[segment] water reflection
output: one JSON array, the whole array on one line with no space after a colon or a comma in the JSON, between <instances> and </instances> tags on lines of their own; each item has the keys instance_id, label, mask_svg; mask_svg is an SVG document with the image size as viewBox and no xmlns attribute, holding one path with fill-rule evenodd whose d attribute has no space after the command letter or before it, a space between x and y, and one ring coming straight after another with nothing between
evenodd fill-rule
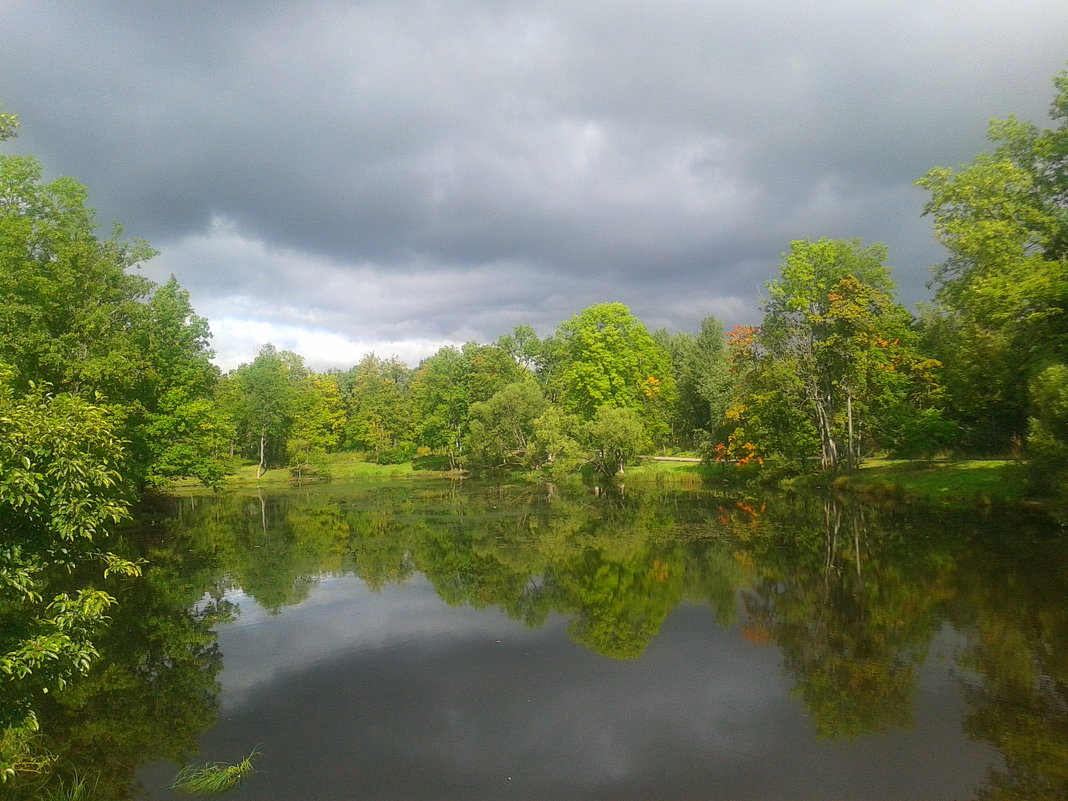
<instances>
[{"instance_id":1,"label":"water reflection","mask_svg":"<svg viewBox=\"0 0 1068 801\"><path fill-rule=\"evenodd\" d=\"M827 499L796 515L791 529L781 528L753 543L751 553L759 567L752 588L742 591L749 626L780 645L786 670L793 676L797 693L805 700L819 736L850 738L910 724L918 668L926 661L928 644L942 622L939 611L948 598L952 561L935 551L904 547L899 531L882 528L872 510Z\"/></svg>"},{"instance_id":2,"label":"water reflection","mask_svg":"<svg viewBox=\"0 0 1068 801\"><path fill-rule=\"evenodd\" d=\"M178 551L170 544L146 539L144 553L153 561L142 579L117 582L109 590L119 601L111 615L113 621L97 645L102 656L87 676L69 685L64 691L45 696L38 714L47 737L45 745L58 756L59 774L69 781L80 777L94 790L90 798L123 799L136 796L135 772L148 759L182 760L197 749L197 738L216 722L222 654L217 643L216 628L234 619L237 610L224 598L226 583L220 579L219 563L208 552ZM0 787L0 797L9 790L12 798L40 798L32 776L28 782Z\"/></svg>"},{"instance_id":3,"label":"water reflection","mask_svg":"<svg viewBox=\"0 0 1068 801\"><path fill-rule=\"evenodd\" d=\"M1068 569L1060 540L1051 541L1040 531L1024 529L1008 532L1012 538L1000 546L1009 551L1010 571L986 559L981 548L969 549L960 559L958 583L960 598L951 611L956 624L969 635L967 645L958 654L967 709L964 726L969 735L997 746L1005 760L1004 768L992 769L980 798L1001 801L1068 798L1068 582Z\"/></svg>"},{"instance_id":4,"label":"water reflection","mask_svg":"<svg viewBox=\"0 0 1068 801\"><path fill-rule=\"evenodd\" d=\"M1068 798L1068 637L1068 550L1044 521L1021 518L964 520L925 510L867 508L820 498L738 499L697 492L660 491L612 499L533 488L395 484L381 487L336 487L278 495L182 499L157 512L161 522L140 541L152 565L143 582L128 584L99 671L54 700L48 722L74 765L105 764L110 798L129 797L132 775L141 761L193 754L195 737L216 723L220 654L214 631L233 616L232 598L281 619L272 642L256 624L224 628L228 674L224 703L247 728L222 720L199 743L204 748L296 748L322 772L334 747L311 729L273 735L266 714L297 723L300 700L341 713L365 754L351 755L350 796L459 797L869 797L879 761L909 768L925 755L940 754L943 762L906 776L886 776L878 797ZM443 747L496 742L510 757L481 754L464 771L411 733L434 730ZM586 777L533 776L534 765L568 760L558 740L590 764ZM472 778L519 764L528 772L524 786L471 785ZM962 730L970 739L997 747L1002 757L931 739L933 729ZM308 797L307 776L286 796L274 775L270 798ZM932 668L932 646L952 667L952 675ZM586 651L566 651L556 633L563 632ZM804 727L830 745L804 745ZM964 695L963 711L948 680L949 674ZM348 680L358 653L362 677ZM799 699L808 723L782 692ZM596 655L624 661L613 669ZM455 611L438 613L438 597ZM717 753L699 757L695 743Z\"/></svg>"}]
</instances>

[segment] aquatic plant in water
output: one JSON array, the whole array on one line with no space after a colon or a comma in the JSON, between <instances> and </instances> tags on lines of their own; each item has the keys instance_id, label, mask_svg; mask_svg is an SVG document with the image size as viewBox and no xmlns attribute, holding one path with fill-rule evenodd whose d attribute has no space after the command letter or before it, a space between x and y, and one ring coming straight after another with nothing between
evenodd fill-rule
<instances>
[{"instance_id":1,"label":"aquatic plant in water","mask_svg":"<svg viewBox=\"0 0 1068 801\"><path fill-rule=\"evenodd\" d=\"M255 770L251 761L261 752L254 750L246 758L234 764L219 762L189 765L179 772L170 788L193 795L204 795L220 793L233 788L246 776Z\"/></svg>"},{"instance_id":2,"label":"aquatic plant in water","mask_svg":"<svg viewBox=\"0 0 1068 801\"><path fill-rule=\"evenodd\" d=\"M57 787L44 789L40 797L41 801L91 801L97 794L98 781L94 781L91 786L86 779L76 775L68 782L60 782Z\"/></svg>"}]
</instances>

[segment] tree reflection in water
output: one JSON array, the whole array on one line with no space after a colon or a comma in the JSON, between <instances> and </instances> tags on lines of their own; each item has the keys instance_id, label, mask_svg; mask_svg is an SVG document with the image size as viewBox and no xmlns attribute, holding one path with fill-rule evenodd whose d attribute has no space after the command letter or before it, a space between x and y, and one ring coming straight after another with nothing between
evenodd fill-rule
<instances>
[{"instance_id":1,"label":"tree reflection in water","mask_svg":"<svg viewBox=\"0 0 1068 801\"><path fill-rule=\"evenodd\" d=\"M1066 798L1068 738L1068 622L1065 547L1040 524L1017 518L1002 520L995 538L989 522L906 508L877 509L818 497L730 498L703 492L652 490L612 498L553 488L399 483L373 487L329 487L264 497L230 496L173 500L159 528L140 538L140 551L150 562L143 578L117 589L121 604L100 649L106 656L86 679L55 695L45 713L66 770L99 776L109 798L130 798L134 772L143 761L164 757L178 761L194 752L196 735L214 724L221 658L212 629L233 615L224 593L238 587L270 612L301 602L321 576L354 574L374 590L424 574L446 604L499 608L527 626L540 626L553 612L567 617L570 637L596 652L617 659L638 659L682 601L709 605L721 626L735 627L748 642L779 647L784 671L803 701L819 737L854 738L910 724L920 670L935 634L949 624L964 638L955 656L966 703L966 732L1001 749L1006 767L991 774L982 796L993 799Z\"/></svg>"}]
</instances>

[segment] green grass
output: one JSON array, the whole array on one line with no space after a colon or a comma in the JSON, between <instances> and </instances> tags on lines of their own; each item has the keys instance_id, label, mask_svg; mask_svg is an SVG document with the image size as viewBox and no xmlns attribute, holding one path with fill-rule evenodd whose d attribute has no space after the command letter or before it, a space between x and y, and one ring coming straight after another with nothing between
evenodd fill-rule
<instances>
[{"instance_id":1,"label":"green grass","mask_svg":"<svg viewBox=\"0 0 1068 801\"><path fill-rule=\"evenodd\" d=\"M83 778L76 776L68 782L60 782L55 788L47 788L41 791L40 801L91 801L97 794L97 781L91 785Z\"/></svg>"},{"instance_id":2,"label":"green grass","mask_svg":"<svg viewBox=\"0 0 1068 801\"><path fill-rule=\"evenodd\" d=\"M918 498L941 504L1009 502L1022 502L1028 499L1025 463L1009 460L908 461L904 460L873 460L866 460L858 471L852 475L835 477L831 485L837 489L885 497Z\"/></svg>"},{"instance_id":3,"label":"green grass","mask_svg":"<svg viewBox=\"0 0 1068 801\"><path fill-rule=\"evenodd\" d=\"M908 460L865 460L861 469L849 476L804 475L786 482L795 490L819 489L831 486L839 490L887 498L917 498L940 504L958 504L1026 501L1029 497L1026 484L1026 465L1010 460L907 461ZM756 466L711 465L682 461L656 461L646 458L627 467L623 481L635 484L667 484L682 487L693 487L704 483L737 485L760 479L764 471ZM438 456L417 458L413 462L394 465L380 465L364 461L360 453L336 453L328 455L326 464L333 481L387 481L402 478L431 478L454 477L462 473L449 471L447 458ZM291 487L298 483L287 467L273 468L257 479L257 465L245 464L226 480L224 489ZM183 481L168 487L170 491L204 491L197 482ZM519 473L512 477L517 480L537 480L538 473ZM303 483L314 483L317 479L304 477Z\"/></svg>"},{"instance_id":4,"label":"green grass","mask_svg":"<svg viewBox=\"0 0 1068 801\"><path fill-rule=\"evenodd\" d=\"M365 461L360 453L335 453L327 455L326 464L332 481L364 481L389 480L399 478L438 478L464 475L463 471L450 471L446 456L417 457L413 462L391 465L381 465ZM669 483L681 485L695 485L710 478L709 468L695 462L662 462L643 460L627 467L624 477L626 481ZM223 489L236 489L262 487L280 488L293 486L299 483L288 467L272 468L257 479L257 464L244 464L224 482ZM198 482L191 480L174 481L166 489L170 492L202 492L204 488ZM518 471L511 475L512 479L536 481L542 475L536 471ZM301 483L315 483L318 479L306 476Z\"/></svg>"},{"instance_id":5,"label":"green grass","mask_svg":"<svg viewBox=\"0 0 1068 801\"><path fill-rule=\"evenodd\" d=\"M234 787L246 776L256 771L251 762L260 752L254 751L235 765L219 762L188 766L180 770L170 788L192 795L204 795L221 793Z\"/></svg>"},{"instance_id":6,"label":"green grass","mask_svg":"<svg viewBox=\"0 0 1068 801\"><path fill-rule=\"evenodd\" d=\"M693 486L701 483L709 478L709 468L697 462L669 461L654 461L650 459L646 459L628 466L622 478L626 483L665 483L683 486Z\"/></svg>"},{"instance_id":7,"label":"green grass","mask_svg":"<svg viewBox=\"0 0 1068 801\"><path fill-rule=\"evenodd\" d=\"M382 465L365 461L360 454L347 452L328 454L325 463L330 473L330 479L336 481L389 479L400 477L438 477L450 475L446 457L422 457L408 463L392 465ZM257 464L242 464L235 473L224 479L223 490L245 487L286 487L296 485L298 481L287 466L271 468L257 479ZM183 480L174 482L167 487L167 491L203 491L204 487L194 480ZM313 483L320 479L306 476L299 483Z\"/></svg>"}]
</instances>

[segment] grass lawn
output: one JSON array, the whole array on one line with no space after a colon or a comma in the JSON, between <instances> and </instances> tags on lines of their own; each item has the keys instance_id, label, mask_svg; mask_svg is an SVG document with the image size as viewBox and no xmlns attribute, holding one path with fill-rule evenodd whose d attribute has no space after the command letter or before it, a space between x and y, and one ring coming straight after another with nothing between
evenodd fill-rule
<instances>
[{"instance_id":1,"label":"grass lawn","mask_svg":"<svg viewBox=\"0 0 1068 801\"><path fill-rule=\"evenodd\" d=\"M448 470L447 460L443 457L433 457L417 458L414 462L392 465L384 465L363 461L358 453L328 453L326 461L333 481L390 479L400 477L446 477L459 475ZM242 464L235 472L224 480L223 489L245 487L287 487L296 484L297 480L288 467L272 468L257 479L257 464ZM175 482L166 489L169 491L204 491L204 487L194 480L184 480ZM304 481L315 481L313 477Z\"/></svg>"},{"instance_id":2,"label":"grass lawn","mask_svg":"<svg viewBox=\"0 0 1068 801\"><path fill-rule=\"evenodd\" d=\"M700 484L709 477L708 468L698 462L682 461L656 461L649 459L644 459L627 467L622 478L625 483L669 483L684 486L695 486Z\"/></svg>"},{"instance_id":3,"label":"grass lawn","mask_svg":"<svg viewBox=\"0 0 1068 801\"><path fill-rule=\"evenodd\" d=\"M1026 478L1026 464L1012 460L966 460L932 461L882 460L872 459L864 462L861 468L852 476L838 476L832 484L835 488L889 497L898 496L921 498L935 503L954 504L974 502L989 503L997 501L1020 502L1029 499Z\"/></svg>"},{"instance_id":4,"label":"grass lawn","mask_svg":"<svg viewBox=\"0 0 1068 801\"><path fill-rule=\"evenodd\" d=\"M450 471L446 457L435 456L416 458L414 462L392 465L381 465L364 461L358 453L334 453L327 456L327 463L333 481L361 480L370 482L400 478L454 478L466 474L461 471ZM627 467L624 477L624 482L672 484L680 486L697 486L710 478L709 468L693 461L661 461L643 460ZM223 489L266 487L289 487L299 482L288 467L273 468L257 479L257 466L253 464L241 464L235 473L225 479ZM194 480L173 481L166 489L171 492L203 492L205 488ZM538 473L531 472L513 475L513 479L538 481ZM305 482L315 481L314 477L308 477Z\"/></svg>"},{"instance_id":5,"label":"grass lawn","mask_svg":"<svg viewBox=\"0 0 1068 801\"><path fill-rule=\"evenodd\" d=\"M968 460L920 461L868 459L856 473L832 478L825 475L802 476L786 482L795 489L815 489L829 485L839 490L890 499L920 499L942 505L1016 503L1032 500L1027 490L1025 463L1012 460ZM623 480L625 484L666 484L681 487L695 487L704 484L735 483L758 474L731 467L709 466L689 461L656 461L645 459L627 467ZM454 478L465 474L449 470L446 457L419 457L412 464L380 465L360 460L362 455L351 453L329 454L327 460L333 481L386 481L399 478ZM298 483L289 468L273 468L257 479L257 465L245 464L225 480L224 489L267 487L284 488ZM167 488L174 492L203 492L204 488L195 481L179 481ZM536 474L523 474L536 481Z\"/></svg>"}]
</instances>

